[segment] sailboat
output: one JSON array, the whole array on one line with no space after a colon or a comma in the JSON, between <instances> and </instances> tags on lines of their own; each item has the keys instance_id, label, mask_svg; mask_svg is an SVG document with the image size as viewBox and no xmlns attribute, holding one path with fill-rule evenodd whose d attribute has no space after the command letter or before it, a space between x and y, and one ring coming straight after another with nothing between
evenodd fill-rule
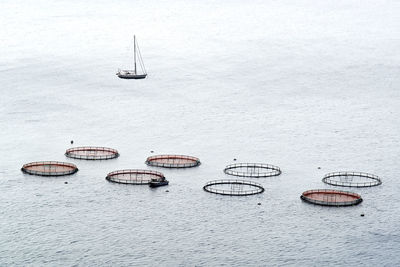
<instances>
[{"instance_id":1,"label":"sailboat","mask_svg":"<svg viewBox=\"0 0 400 267\"><path fill-rule=\"evenodd\" d=\"M136 36L134 36L134 70L124 70L118 69L118 71L116 74L119 78L128 79L142 79L146 78L147 75L143 60L140 51L139 47L136 40ZM137 62L139 65L142 73L138 73Z\"/></svg>"}]
</instances>

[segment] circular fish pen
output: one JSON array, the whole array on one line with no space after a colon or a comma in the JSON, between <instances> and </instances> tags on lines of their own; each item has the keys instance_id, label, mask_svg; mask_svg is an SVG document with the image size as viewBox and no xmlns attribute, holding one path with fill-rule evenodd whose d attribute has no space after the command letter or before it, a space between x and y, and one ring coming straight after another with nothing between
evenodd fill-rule
<instances>
[{"instance_id":1,"label":"circular fish pen","mask_svg":"<svg viewBox=\"0 0 400 267\"><path fill-rule=\"evenodd\" d=\"M141 185L148 184L153 180L164 180L165 178L163 174L159 172L155 171L148 170L132 169L127 169L125 170L119 170L108 173L106 177L107 180L111 182L126 184Z\"/></svg>"},{"instance_id":2,"label":"circular fish pen","mask_svg":"<svg viewBox=\"0 0 400 267\"><path fill-rule=\"evenodd\" d=\"M20 169L25 173L33 175L46 176L59 176L70 175L78 171L78 170L77 166L71 163L54 161L41 161L39 162L33 162L22 165L24 166Z\"/></svg>"},{"instance_id":3,"label":"circular fish pen","mask_svg":"<svg viewBox=\"0 0 400 267\"><path fill-rule=\"evenodd\" d=\"M277 176L281 174L281 171L279 167L274 165L258 163L239 163L235 164L227 165L224 170L224 173L230 175L244 177L250 177L254 178L267 177Z\"/></svg>"},{"instance_id":4,"label":"circular fish pen","mask_svg":"<svg viewBox=\"0 0 400 267\"><path fill-rule=\"evenodd\" d=\"M215 180L207 182L205 186L204 184L203 190L207 191L207 192L216 194L234 196L245 196L259 194L264 192L264 189L262 185L254 182L249 181L237 180Z\"/></svg>"},{"instance_id":5,"label":"circular fish pen","mask_svg":"<svg viewBox=\"0 0 400 267\"><path fill-rule=\"evenodd\" d=\"M360 172L333 172L325 175L322 180L325 183L330 185L346 187L371 187L380 185L382 183L381 179L377 176L373 174L366 173Z\"/></svg>"},{"instance_id":6,"label":"circular fish pen","mask_svg":"<svg viewBox=\"0 0 400 267\"><path fill-rule=\"evenodd\" d=\"M150 166L158 167L171 168L186 168L195 167L201 164L199 158L193 157L194 156L176 155L154 155L156 156L151 156L147 158L145 163Z\"/></svg>"},{"instance_id":7,"label":"circular fish pen","mask_svg":"<svg viewBox=\"0 0 400 267\"><path fill-rule=\"evenodd\" d=\"M309 190L302 193L301 198L303 201L318 205L327 206L349 206L356 205L362 202L362 199L360 195L352 192L336 190L324 189L317 189L315 190Z\"/></svg>"},{"instance_id":8,"label":"circular fish pen","mask_svg":"<svg viewBox=\"0 0 400 267\"><path fill-rule=\"evenodd\" d=\"M119 155L118 151L114 149L105 147L95 147L87 146L85 147L78 147L67 149L65 155L70 158L80 159L91 160L103 160L112 159L118 157Z\"/></svg>"}]
</instances>

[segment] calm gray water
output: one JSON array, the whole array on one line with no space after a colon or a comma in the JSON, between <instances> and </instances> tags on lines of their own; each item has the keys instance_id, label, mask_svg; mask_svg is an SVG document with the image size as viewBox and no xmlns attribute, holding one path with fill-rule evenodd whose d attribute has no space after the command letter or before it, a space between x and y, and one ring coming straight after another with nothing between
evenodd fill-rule
<instances>
[{"instance_id":1,"label":"calm gray water","mask_svg":"<svg viewBox=\"0 0 400 267\"><path fill-rule=\"evenodd\" d=\"M399 184L400 84L400 3L396 1L315 0L285 1L119 1L32 1L2 0L0 7L0 266L37 266L157 266L248 266L400 265L400 188ZM380 187L352 190L362 195L364 202L358 206L343 208L326 208L303 203L298 197L304 190L319 188L333 188L320 182L324 173L343 170L371 172L382 177L384 183ZM104 179L108 172L124 168L147 168L144 162L152 149L156 153L176 153L197 156L203 161L199 168L183 170L162 170L170 181L168 188L150 189L146 186L129 186L110 183ZM283 175L268 179L255 179L267 189L262 195L244 197L224 197L203 192L202 187L209 180L228 178L221 170L234 159L240 162L262 162L281 166ZM58 160L76 163L80 170L74 176L51 178L25 175L19 170L24 163L39 160ZM78 145L108 146L118 149L121 155L118 159L98 162L67 159L64 155L71 139ZM116 69L131 67L133 33L137 35L149 76L139 81L117 79Z\"/></svg>"}]
</instances>

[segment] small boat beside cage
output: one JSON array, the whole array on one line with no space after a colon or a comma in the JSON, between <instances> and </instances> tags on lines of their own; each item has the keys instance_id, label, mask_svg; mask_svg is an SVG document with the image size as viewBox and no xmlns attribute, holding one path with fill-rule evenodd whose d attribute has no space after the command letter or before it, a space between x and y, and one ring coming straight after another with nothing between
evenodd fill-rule
<instances>
[{"instance_id":1,"label":"small boat beside cage","mask_svg":"<svg viewBox=\"0 0 400 267\"><path fill-rule=\"evenodd\" d=\"M118 71L116 74L119 78L126 79L142 79L146 78L147 75L143 60L140 51L139 47L136 40L136 36L134 36L134 69L132 70L124 70L118 69ZM142 73L138 73L137 63L138 63Z\"/></svg>"},{"instance_id":2,"label":"small boat beside cage","mask_svg":"<svg viewBox=\"0 0 400 267\"><path fill-rule=\"evenodd\" d=\"M156 187L165 186L169 184L169 181L164 178L165 179L153 179L150 181L149 186L154 188Z\"/></svg>"}]
</instances>

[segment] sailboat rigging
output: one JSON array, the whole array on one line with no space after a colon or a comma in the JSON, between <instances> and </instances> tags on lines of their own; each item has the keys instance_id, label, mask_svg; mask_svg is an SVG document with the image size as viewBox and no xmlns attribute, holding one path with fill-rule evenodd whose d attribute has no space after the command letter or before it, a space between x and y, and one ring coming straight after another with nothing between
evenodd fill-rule
<instances>
[{"instance_id":1,"label":"sailboat rigging","mask_svg":"<svg viewBox=\"0 0 400 267\"><path fill-rule=\"evenodd\" d=\"M142 79L146 78L147 75L143 60L141 54L138 44L136 40L136 36L134 36L134 70L124 70L118 69L118 71L116 74L119 78L128 79ZM137 63L139 63L139 68L140 66L141 71L139 74L138 71Z\"/></svg>"}]
</instances>

